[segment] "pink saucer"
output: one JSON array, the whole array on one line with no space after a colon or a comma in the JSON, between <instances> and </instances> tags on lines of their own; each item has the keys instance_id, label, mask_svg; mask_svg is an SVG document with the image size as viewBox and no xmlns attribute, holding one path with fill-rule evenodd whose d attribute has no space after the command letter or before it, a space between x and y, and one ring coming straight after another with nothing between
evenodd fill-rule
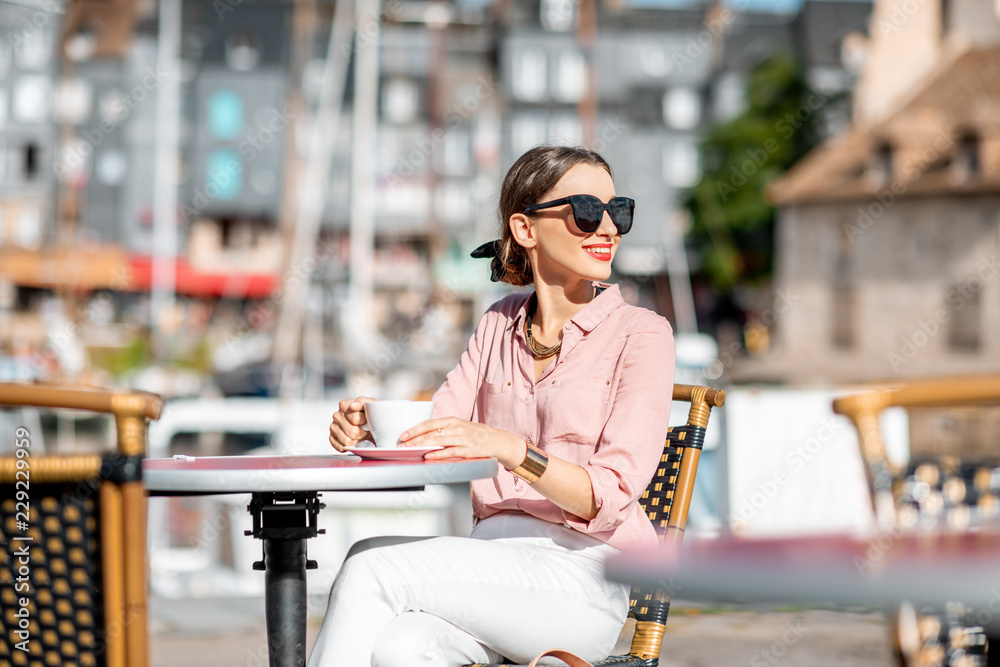
<instances>
[{"instance_id":1,"label":"pink saucer","mask_svg":"<svg viewBox=\"0 0 1000 667\"><path fill-rule=\"evenodd\" d=\"M378 460L405 460L422 459L427 452L444 448L436 445L435 447L398 447L394 448L360 447L349 450L351 453L365 459Z\"/></svg>"}]
</instances>

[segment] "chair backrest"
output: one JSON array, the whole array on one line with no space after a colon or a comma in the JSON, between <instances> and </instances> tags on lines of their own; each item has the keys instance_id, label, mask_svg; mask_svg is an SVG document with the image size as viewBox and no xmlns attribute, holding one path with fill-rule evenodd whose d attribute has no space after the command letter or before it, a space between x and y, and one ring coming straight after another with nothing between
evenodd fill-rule
<instances>
[{"instance_id":1,"label":"chair backrest","mask_svg":"<svg viewBox=\"0 0 1000 667\"><path fill-rule=\"evenodd\" d=\"M117 425L117 449L110 452L62 456L40 455L30 449L34 435L25 427L16 427L13 456L0 457L0 535L6 547L0 559L0 665L53 665L85 667L143 667L148 664L148 626L146 614L146 532L141 460L145 452L148 420L159 418L163 401L154 394L32 384L0 383L0 406L24 406L73 409L113 414Z\"/></svg>"},{"instance_id":2,"label":"chair backrest","mask_svg":"<svg viewBox=\"0 0 1000 667\"><path fill-rule=\"evenodd\" d=\"M712 408L721 407L725 400L725 391L708 387L676 384L673 390L673 400L691 402L687 422L681 426L671 427L668 431L660 465L640 501L659 534L661 541L681 541L685 529L699 461ZM646 590L635 588L632 592L630 615L637 621L629 655L641 658L651 667L657 664L669 611L670 593L667 589Z\"/></svg>"},{"instance_id":3,"label":"chair backrest","mask_svg":"<svg viewBox=\"0 0 1000 667\"><path fill-rule=\"evenodd\" d=\"M893 535L897 529L918 531L937 522L937 518L922 515L944 515L950 525L952 517L963 517L962 522L969 522L972 511L988 510L989 519L996 520L998 460L986 461L978 457L964 460L954 455L938 461L911 460L905 467L893 465L887 456L878 418L886 408L941 408L998 405L1000 401L1000 375L912 381L890 387L862 392L836 399L833 404L834 411L849 418L855 426L879 531ZM981 620L960 602L945 604L944 613L931 608L918 611L910 602L904 602L890 618L890 634L896 664L915 667L938 664L954 655L963 655L963 664L976 665L995 664L986 654L987 639ZM963 527L948 525L949 530Z\"/></svg>"},{"instance_id":4,"label":"chair backrest","mask_svg":"<svg viewBox=\"0 0 1000 667\"><path fill-rule=\"evenodd\" d=\"M885 388L858 393L836 399L833 404L834 411L849 418L856 428L876 519L881 530L888 531L896 526L898 519L894 494L895 482L903 471L891 463L887 457L879 423L879 414L888 407L925 408L1000 404L1000 376L975 376L944 379L914 381Z\"/></svg>"}]
</instances>

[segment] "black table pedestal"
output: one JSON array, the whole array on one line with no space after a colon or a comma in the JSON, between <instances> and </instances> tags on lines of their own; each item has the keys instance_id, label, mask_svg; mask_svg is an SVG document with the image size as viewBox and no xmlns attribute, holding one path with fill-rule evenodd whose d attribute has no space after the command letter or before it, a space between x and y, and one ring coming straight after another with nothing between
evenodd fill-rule
<instances>
[{"instance_id":1,"label":"black table pedestal","mask_svg":"<svg viewBox=\"0 0 1000 667\"><path fill-rule=\"evenodd\" d=\"M316 568L316 563L306 558L306 540L324 532L317 528L316 521L321 505L318 492L255 492L248 508L253 517L254 527L247 534L263 540L263 560L254 563L254 569L265 571L265 613L270 667L305 667L307 611L306 570Z\"/></svg>"}]
</instances>

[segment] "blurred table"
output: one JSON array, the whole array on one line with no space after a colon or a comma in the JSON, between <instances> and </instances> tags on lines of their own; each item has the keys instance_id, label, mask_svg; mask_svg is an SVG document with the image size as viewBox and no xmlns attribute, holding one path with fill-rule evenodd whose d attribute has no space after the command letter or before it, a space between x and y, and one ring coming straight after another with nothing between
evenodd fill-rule
<instances>
[{"instance_id":1,"label":"blurred table","mask_svg":"<svg viewBox=\"0 0 1000 667\"><path fill-rule=\"evenodd\" d=\"M1000 533L975 533L895 536L887 534L867 539L844 537L818 537L783 539L726 539L710 540L686 539L682 544L627 551L607 560L606 575L611 581L665 588L675 597L693 600L742 602L770 601L883 606L907 600L922 604L940 605L950 601L960 601L973 608L990 610L988 624L995 630L1000 621L1000 544Z\"/></svg>"},{"instance_id":2,"label":"blurred table","mask_svg":"<svg viewBox=\"0 0 1000 667\"><path fill-rule=\"evenodd\" d=\"M305 664L306 620L306 570L316 564L306 558L306 540L322 532L315 523L322 505L319 500L320 492L339 491L420 489L428 484L457 483L496 476L499 464L493 459L464 459L384 461L364 460L352 455L323 456L259 456L195 457L179 456L168 459L147 459L143 461L143 483L150 495L210 495L234 493L253 493L249 508L254 520L253 536L264 541L264 558L253 567L265 571L265 607L270 667L301 667Z\"/></svg>"}]
</instances>

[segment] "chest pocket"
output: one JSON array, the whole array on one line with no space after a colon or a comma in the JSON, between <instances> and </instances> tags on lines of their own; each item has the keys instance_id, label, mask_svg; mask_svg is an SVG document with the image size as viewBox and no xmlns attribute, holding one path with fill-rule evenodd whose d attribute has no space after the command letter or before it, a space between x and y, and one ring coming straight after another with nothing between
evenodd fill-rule
<instances>
[{"instance_id":1,"label":"chest pocket","mask_svg":"<svg viewBox=\"0 0 1000 667\"><path fill-rule=\"evenodd\" d=\"M538 416L542 442L548 441L569 443L592 447L596 445L610 413L611 389L610 378L588 378L563 381L558 381L544 389L545 396L539 407Z\"/></svg>"},{"instance_id":2,"label":"chest pocket","mask_svg":"<svg viewBox=\"0 0 1000 667\"><path fill-rule=\"evenodd\" d=\"M482 422L501 429L508 429L511 422L513 409L512 400L513 395L511 382L505 379L500 379L495 382L484 381L480 386L479 395L480 416Z\"/></svg>"}]
</instances>

